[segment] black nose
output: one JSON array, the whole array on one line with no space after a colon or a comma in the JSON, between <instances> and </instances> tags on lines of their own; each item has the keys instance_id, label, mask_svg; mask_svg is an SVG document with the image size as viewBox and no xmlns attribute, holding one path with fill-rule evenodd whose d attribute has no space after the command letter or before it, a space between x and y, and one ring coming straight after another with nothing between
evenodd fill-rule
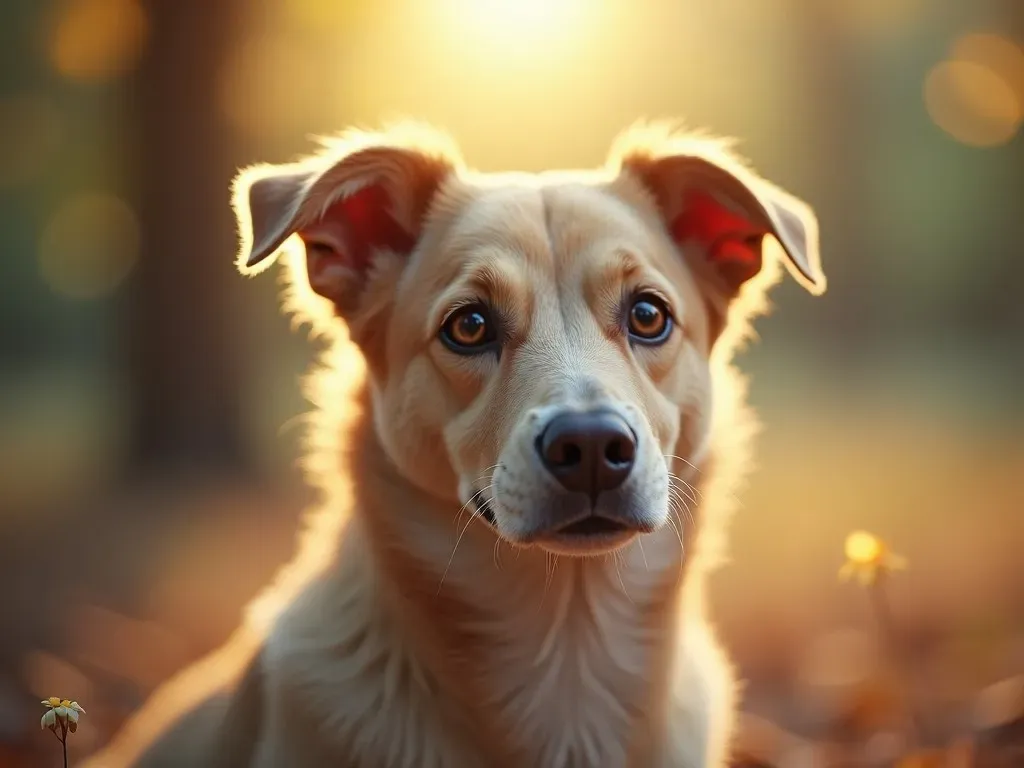
<instances>
[{"instance_id":1,"label":"black nose","mask_svg":"<svg viewBox=\"0 0 1024 768\"><path fill-rule=\"evenodd\" d=\"M537 442L537 448L544 465L568 491L586 493L594 500L601 492L615 489L625 481L633 466L636 450L636 438L626 421L613 412L602 410L587 412L568 412L557 416L549 422Z\"/></svg>"}]
</instances>

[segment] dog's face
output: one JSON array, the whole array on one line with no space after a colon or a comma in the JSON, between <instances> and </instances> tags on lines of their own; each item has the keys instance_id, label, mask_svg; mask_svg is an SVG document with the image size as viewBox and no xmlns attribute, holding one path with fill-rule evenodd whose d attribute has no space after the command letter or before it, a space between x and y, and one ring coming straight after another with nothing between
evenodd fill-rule
<instances>
[{"instance_id":1,"label":"dog's face","mask_svg":"<svg viewBox=\"0 0 1024 768\"><path fill-rule=\"evenodd\" d=\"M620 143L606 173L483 177L464 172L454 155L391 135L356 137L304 164L254 169L239 176L235 199L245 243L242 258L248 268L272 255L296 232L304 248L304 281L346 323L367 359L374 389L374 421L383 449L408 480L437 496L468 505L503 538L517 545L535 544L560 554L606 553L667 524L672 500L671 468L698 463L709 433L711 408L710 354L742 286L763 271L762 242L770 236L780 243L793 273L816 293L825 287L817 259L816 224L807 206L761 181L706 142L675 139L668 134Z\"/></svg>"}]
</instances>

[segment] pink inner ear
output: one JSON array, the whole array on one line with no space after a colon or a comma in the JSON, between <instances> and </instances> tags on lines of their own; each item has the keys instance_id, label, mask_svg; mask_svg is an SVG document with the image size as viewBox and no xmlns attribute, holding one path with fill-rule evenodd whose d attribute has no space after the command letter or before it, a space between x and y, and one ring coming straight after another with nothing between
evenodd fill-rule
<instances>
[{"instance_id":1,"label":"pink inner ear","mask_svg":"<svg viewBox=\"0 0 1024 768\"><path fill-rule=\"evenodd\" d=\"M766 229L731 211L705 192L689 191L684 199L682 212L672 223L670 232L677 243L696 242L704 248L710 261L734 274L743 273L748 278L756 274L761 266L760 238L769 233Z\"/></svg>"},{"instance_id":2,"label":"pink inner ear","mask_svg":"<svg viewBox=\"0 0 1024 768\"><path fill-rule=\"evenodd\" d=\"M327 246L346 266L361 271L368 269L374 250L387 249L403 254L411 252L415 244L415 238L400 226L387 211L389 201L386 193L380 185L365 187L330 206L320 221L304 229L300 234L307 243L315 243Z\"/></svg>"}]
</instances>

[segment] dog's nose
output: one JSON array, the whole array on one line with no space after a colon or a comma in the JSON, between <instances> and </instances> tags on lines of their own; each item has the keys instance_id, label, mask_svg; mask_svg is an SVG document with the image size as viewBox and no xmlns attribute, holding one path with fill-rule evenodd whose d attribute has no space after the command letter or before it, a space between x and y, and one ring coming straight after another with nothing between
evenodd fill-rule
<instances>
[{"instance_id":1,"label":"dog's nose","mask_svg":"<svg viewBox=\"0 0 1024 768\"><path fill-rule=\"evenodd\" d=\"M544 465L567 490L588 494L594 501L601 492L615 489L625 481L633 466L637 445L635 435L623 418L607 409L587 412L567 412L554 417L545 428L537 442L537 448Z\"/></svg>"}]
</instances>

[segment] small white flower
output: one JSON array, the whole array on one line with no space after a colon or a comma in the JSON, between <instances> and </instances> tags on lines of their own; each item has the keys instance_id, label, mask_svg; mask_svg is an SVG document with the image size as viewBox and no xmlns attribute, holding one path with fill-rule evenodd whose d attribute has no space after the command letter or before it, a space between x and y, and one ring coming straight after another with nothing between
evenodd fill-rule
<instances>
[{"instance_id":1,"label":"small white flower","mask_svg":"<svg viewBox=\"0 0 1024 768\"><path fill-rule=\"evenodd\" d=\"M41 720L41 728L49 728L55 732L59 724L74 733L77 729L80 715L86 712L77 702L56 697L51 697L40 702L48 708Z\"/></svg>"}]
</instances>

